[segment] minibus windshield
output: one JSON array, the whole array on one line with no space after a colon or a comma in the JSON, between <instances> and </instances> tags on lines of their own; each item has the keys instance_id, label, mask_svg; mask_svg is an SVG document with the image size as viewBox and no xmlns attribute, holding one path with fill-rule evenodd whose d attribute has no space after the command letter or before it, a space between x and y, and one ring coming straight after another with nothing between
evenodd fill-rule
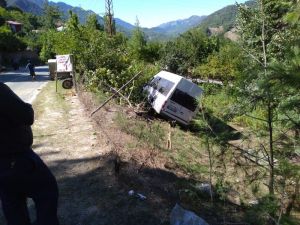
<instances>
[{"instance_id":1,"label":"minibus windshield","mask_svg":"<svg viewBox=\"0 0 300 225\"><path fill-rule=\"evenodd\" d=\"M188 93L182 91L178 89L176 89L173 94L171 98L171 100L193 112L196 110L198 103L197 105L197 100L191 96L187 94Z\"/></svg>"},{"instance_id":2,"label":"minibus windshield","mask_svg":"<svg viewBox=\"0 0 300 225\"><path fill-rule=\"evenodd\" d=\"M150 82L149 86L150 86L154 89L158 91L165 96L167 96L170 91L174 85L174 83L166 79L160 77L156 77Z\"/></svg>"}]
</instances>

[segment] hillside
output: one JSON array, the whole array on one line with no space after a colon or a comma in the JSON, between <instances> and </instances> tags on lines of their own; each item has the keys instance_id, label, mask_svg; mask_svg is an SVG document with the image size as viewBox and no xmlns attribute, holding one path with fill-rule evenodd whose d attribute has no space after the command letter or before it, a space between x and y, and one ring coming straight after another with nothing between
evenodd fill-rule
<instances>
[{"instance_id":1,"label":"hillside","mask_svg":"<svg viewBox=\"0 0 300 225\"><path fill-rule=\"evenodd\" d=\"M205 17L206 16L191 16L190 18L179 20L177 20L162 24L157 27L151 28L142 28L149 40L167 40L171 38L171 37L175 37L200 24ZM43 5L45 4L45 0L8 0L7 2L8 6L15 6L23 10L23 11L32 13L36 15L41 15L43 12ZM96 13L91 10L85 10L79 7L74 7L63 2L54 3L50 1L49 4L58 8L62 13L64 21L68 19L70 10L77 14L81 23L85 23L87 16ZM118 18L115 18L117 30L124 33L128 36L130 36L135 26L129 23ZM103 18L97 14L98 21L103 25Z\"/></svg>"},{"instance_id":2,"label":"hillside","mask_svg":"<svg viewBox=\"0 0 300 225\"><path fill-rule=\"evenodd\" d=\"M223 26L225 32L229 30L235 26L235 22L238 10L237 5L229 5L211 14L205 18L202 22L200 26L197 27L204 31L205 31L210 27L216 27ZM256 4L254 0L249 1L245 2L246 5L250 7L254 6Z\"/></svg>"},{"instance_id":3,"label":"hillside","mask_svg":"<svg viewBox=\"0 0 300 225\"><path fill-rule=\"evenodd\" d=\"M8 7L9 6L16 6L26 12L29 12L37 15L41 15L43 11L43 6L45 2L45 0L7 0ZM67 20L69 16L69 11L71 10L78 15L80 23L85 23L87 16L93 14L97 14L91 10L85 10L79 7L74 7L63 2L61 2L55 3L50 1L49 4L52 6L58 7L58 9L62 12L63 18L63 19ZM122 31L126 33L130 33L130 29L128 29L129 25L126 22L119 19L116 19L117 30ZM103 19L101 16L97 15L98 20L102 25L103 23ZM133 25L130 26L134 27ZM127 26L124 25L127 24Z\"/></svg>"},{"instance_id":4,"label":"hillside","mask_svg":"<svg viewBox=\"0 0 300 225\"><path fill-rule=\"evenodd\" d=\"M15 6L26 12L28 12L32 13L36 15L41 15L43 11L42 8L43 2L44 4L43 0L7 0L7 6Z\"/></svg>"},{"instance_id":5,"label":"hillside","mask_svg":"<svg viewBox=\"0 0 300 225\"><path fill-rule=\"evenodd\" d=\"M157 33L162 34L168 37L175 37L182 33L183 33L199 25L206 17L207 16L198 16L194 15L186 19L177 20L165 23L162 24L156 27L145 30L145 32L150 36L150 40L151 39L155 38L151 35Z\"/></svg>"},{"instance_id":6,"label":"hillside","mask_svg":"<svg viewBox=\"0 0 300 225\"><path fill-rule=\"evenodd\" d=\"M164 23L156 27L150 28L142 28L148 40L168 40L171 38L176 38L181 34L187 31L196 27L200 28L201 30L206 31L210 27L216 27L223 26L224 32L228 31L234 26L235 20L237 13L237 5L229 5L207 16L191 16L190 18L172 21L170 22ZM43 11L43 6L46 0L7 0L8 6L16 6L23 10L23 11L32 13L37 15L41 15ZM91 10L85 10L79 7L74 7L65 3L61 2L56 3L52 2L49 2L50 5L58 7L62 13L63 19L67 20L69 16L69 11L71 10L78 15L80 23L85 23L87 16L96 13ZM125 33L128 36L130 36L135 26L129 23L118 18L115 19L116 23L117 31ZM98 21L103 25L103 18L97 14ZM254 5L255 1L252 0L245 3L250 6Z\"/></svg>"},{"instance_id":7,"label":"hillside","mask_svg":"<svg viewBox=\"0 0 300 225\"><path fill-rule=\"evenodd\" d=\"M94 14L96 13L91 10L85 10L79 7L74 7L63 2L53 3L55 2L52 2L48 3L52 6L58 7L60 11L61 11L63 15L63 19L67 20L69 16L69 13L68 13L70 10L77 14L79 19L80 23L85 23L87 17L92 14ZM103 24L103 18L98 15L97 14L97 18L100 23Z\"/></svg>"}]
</instances>

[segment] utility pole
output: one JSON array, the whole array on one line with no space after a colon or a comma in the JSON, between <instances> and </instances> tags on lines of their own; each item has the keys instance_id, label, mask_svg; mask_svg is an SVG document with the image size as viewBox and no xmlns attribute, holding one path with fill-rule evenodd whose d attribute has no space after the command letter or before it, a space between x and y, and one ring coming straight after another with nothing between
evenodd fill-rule
<instances>
[{"instance_id":1,"label":"utility pole","mask_svg":"<svg viewBox=\"0 0 300 225\"><path fill-rule=\"evenodd\" d=\"M107 33L111 36L115 35L116 31L115 26L115 21L113 15L114 17L113 8L113 1L111 0L105 0L105 5L106 11L104 19L105 29Z\"/></svg>"}]
</instances>

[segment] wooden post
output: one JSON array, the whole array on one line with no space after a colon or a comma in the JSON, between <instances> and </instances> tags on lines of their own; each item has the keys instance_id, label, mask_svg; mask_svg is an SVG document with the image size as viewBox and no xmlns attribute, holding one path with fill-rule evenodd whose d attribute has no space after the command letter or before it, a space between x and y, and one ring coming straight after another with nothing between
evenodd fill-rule
<instances>
[{"instance_id":1,"label":"wooden post","mask_svg":"<svg viewBox=\"0 0 300 225\"><path fill-rule=\"evenodd\" d=\"M172 131L172 126L170 121L169 125L169 129L167 143L167 149L172 149L172 143L171 139Z\"/></svg>"},{"instance_id":2,"label":"wooden post","mask_svg":"<svg viewBox=\"0 0 300 225\"><path fill-rule=\"evenodd\" d=\"M56 89L56 94L58 90L58 84L57 71L56 70L55 75Z\"/></svg>"}]
</instances>

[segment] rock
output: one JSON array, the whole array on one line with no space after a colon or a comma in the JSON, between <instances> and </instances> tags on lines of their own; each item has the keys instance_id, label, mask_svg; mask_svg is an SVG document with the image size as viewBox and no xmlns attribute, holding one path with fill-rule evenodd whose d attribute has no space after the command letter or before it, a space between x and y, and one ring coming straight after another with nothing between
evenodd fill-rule
<instances>
[{"instance_id":1,"label":"rock","mask_svg":"<svg viewBox=\"0 0 300 225\"><path fill-rule=\"evenodd\" d=\"M209 225L209 224L205 222L202 218L198 217L195 213L184 209L180 206L177 204L176 204L171 213L170 218L171 225Z\"/></svg>"},{"instance_id":2,"label":"rock","mask_svg":"<svg viewBox=\"0 0 300 225\"><path fill-rule=\"evenodd\" d=\"M228 201L232 203L237 205L241 205L241 201L239 192L236 191L231 189L232 190L230 190L226 193L226 197Z\"/></svg>"},{"instance_id":3,"label":"rock","mask_svg":"<svg viewBox=\"0 0 300 225\"><path fill-rule=\"evenodd\" d=\"M254 206L259 204L259 201L257 200L252 200L247 203L251 206Z\"/></svg>"}]
</instances>

